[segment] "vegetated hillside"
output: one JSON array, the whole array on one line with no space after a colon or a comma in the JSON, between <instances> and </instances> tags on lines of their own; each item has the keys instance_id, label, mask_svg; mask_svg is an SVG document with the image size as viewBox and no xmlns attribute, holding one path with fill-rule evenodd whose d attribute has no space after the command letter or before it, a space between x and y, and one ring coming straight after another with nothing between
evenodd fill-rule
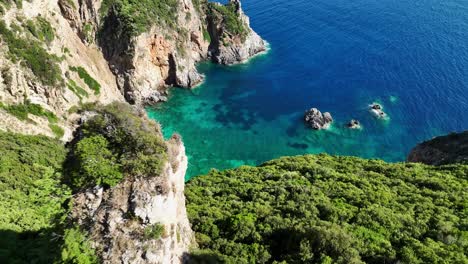
<instances>
[{"instance_id":1,"label":"vegetated hillside","mask_svg":"<svg viewBox=\"0 0 468 264\"><path fill-rule=\"evenodd\" d=\"M195 178L188 183L186 191L188 213L200 250L193 252L192 263L419 263L468 263L468 165L451 165L439 167L407 163L388 164L382 161L345 157L334 157L326 155L308 155L304 156L282 158L268 162L259 167L243 167L222 172L214 170L205 176Z\"/></svg>"},{"instance_id":2,"label":"vegetated hillside","mask_svg":"<svg viewBox=\"0 0 468 264\"><path fill-rule=\"evenodd\" d=\"M163 140L158 124L146 118L143 112L138 112L128 104L116 103L106 106L87 106L90 111L84 111L81 125L74 140L65 147L60 141L43 136L28 136L7 132L0 132L0 263L63 263L88 264L101 262L110 263L102 260L102 249L95 246L96 242L101 242L102 237L96 236L90 241L90 226L102 223L92 218L84 225L75 218L87 218L82 209L100 205L95 202L83 205L77 200L81 197L97 197L92 191L99 189L101 194L100 203L122 202L128 206L130 197L124 197L123 201L119 201L115 196L109 198L106 194L120 185L130 179L143 179L150 183L155 182L159 184L167 182L172 183L162 170L168 167L183 167L168 152L174 143L167 143ZM106 220L125 224L130 221L134 224L126 228L135 233L148 233L151 237L136 236L132 239L151 250L158 250L162 243L172 242L174 235L162 241L161 233L165 233L165 226L155 223L145 224L139 221L137 215L129 210L126 217L107 215ZM130 188L137 193L144 193L149 200L152 196L140 189L136 183ZM178 232L178 237L191 236L191 231ZM105 239L114 239L113 234L105 234ZM180 180L183 184L184 175L180 175ZM135 252L125 252L131 257ZM132 203L138 202L136 195ZM178 187L183 195L183 187Z\"/></svg>"}]
</instances>

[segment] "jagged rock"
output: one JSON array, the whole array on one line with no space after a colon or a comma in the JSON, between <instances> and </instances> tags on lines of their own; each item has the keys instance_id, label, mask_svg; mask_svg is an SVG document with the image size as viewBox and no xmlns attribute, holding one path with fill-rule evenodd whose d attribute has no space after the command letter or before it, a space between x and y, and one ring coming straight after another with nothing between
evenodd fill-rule
<instances>
[{"instance_id":1,"label":"jagged rock","mask_svg":"<svg viewBox=\"0 0 468 264\"><path fill-rule=\"evenodd\" d=\"M378 118L383 119L384 119L388 116L387 115L383 110L383 107L379 104L378 103L374 103L369 106L369 107L372 114Z\"/></svg>"},{"instance_id":2,"label":"jagged rock","mask_svg":"<svg viewBox=\"0 0 468 264\"><path fill-rule=\"evenodd\" d=\"M354 119L352 119L349 123L348 121L347 127L351 129L357 129L361 128L361 125L359 121Z\"/></svg>"},{"instance_id":3,"label":"jagged rock","mask_svg":"<svg viewBox=\"0 0 468 264\"><path fill-rule=\"evenodd\" d=\"M232 35L226 31L222 19L214 14L212 16L208 16L208 26L212 40L209 51L209 55L214 62L227 65L245 62L248 59L262 52L266 51L267 47L267 42L262 39L250 26L250 21L243 11L239 0L230 0L230 3L235 5L236 7L237 14L244 25L247 31L244 36Z\"/></svg>"},{"instance_id":4,"label":"jagged rock","mask_svg":"<svg viewBox=\"0 0 468 264\"><path fill-rule=\"evenodd\" d=\"M305 112L304 121L314 129L317 130L325 129L329 128L329 127L333 121L333 119L330 113L326 112L322 114L317 108L313 108Z\"/></svg>"},{"instance_id":5,"label":"jagged rock","mask_svg":"<svg viewBox=\"0 0 468 264\"><path fill-rule=\"evenodd\" d=\"M171 161L166 164L163 174L155 177L128 177L116 186L106 190L100 187L89 189L75 195L72 217L79 225L86 229L93 244L100 254L100 263L112 264L116 263L153 264L159 263L176 264L183 263L183 259L194 241L193 233L190 227L185 207L184 186L184 180L188 162L185 153L185 149L180 139L174 138L170 140ZM145 227L159 223L164 226L165 233L158 239L148 239L143 236Z\"/></svg>"},{"instance_id":6,"label":"jagged rock","mask_svg":"<svg viewBox=\"0 0 468 264\"><path fill-rule=\"evenodd\" d=\"M410 162L417 162L432 165L442 165L456 163L468 163L468 131L460 133L453 133L446 136L441 136L422 143L413 148L408 156L407 161Z\"/></svg>"}]
</instances>

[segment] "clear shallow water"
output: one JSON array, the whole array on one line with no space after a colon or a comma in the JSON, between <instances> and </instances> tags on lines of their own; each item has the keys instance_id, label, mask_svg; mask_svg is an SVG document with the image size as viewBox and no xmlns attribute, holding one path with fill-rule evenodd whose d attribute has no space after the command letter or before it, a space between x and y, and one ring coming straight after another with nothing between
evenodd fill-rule
<instances>
[{"instance_id":1,"label":"clear shallow water","mask_svg":"<svg viewBox=\"0 0 468 264\"><path fill-rule=\"evenodd\" d=\"M315 0L243 0L243 7L250 17L253 28L271 44L271 51L266 55L257 57L247 64L227 67L203 63L198 68L207 76L205 84L193 90L173 89L169 102L147 110L149 115L161 122L166 138L176 131L183 136L189 158L188 178L208 172L211 168L224 169L246 164L255 165L280 156L322 152L371 158L379 158L389 161L402 161L413 146L419 142L437 135L468 129L468 2L464 0L399 0ZM302 120L304 110L312 107L331 112L336 121L329 131L312 131L304 126ZM374 101L381 103L390 117L388 121L377 120L366 109ZM364 129L356 131L347 129L343 125L353 118L360 120Z\"/></svg>"}]
</instances>

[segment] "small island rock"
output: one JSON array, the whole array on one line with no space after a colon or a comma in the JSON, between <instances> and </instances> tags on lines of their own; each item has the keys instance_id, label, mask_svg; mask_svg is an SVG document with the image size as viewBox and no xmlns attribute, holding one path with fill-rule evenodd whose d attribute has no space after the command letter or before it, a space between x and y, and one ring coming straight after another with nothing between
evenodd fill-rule
<instances>
[{"instance_id":1,"label":"small island rock","mask_svg":"<svg viewBox=\"0 0 468 264\"><path fill-rule=\"evenodd\" d=\"M330 113L326 112L322 114L317 108L313 108L305 112L304 121L314 129L316 130L327 129L333 121L333 119Z\"/></svg>"},{"instance_id":2,"label":"small island rock","mask_svg":"<svg viewBox=\"0 0 468 264\"><path fill-rule=\"evenodd\" d=\"M360 122L358 120L352 119L349 123L348 121L347 127L351 129L360 129L361 127Z\"/></svg>"},{"instance_id":3,"label":"small island rock","mask_svg":"<svg viewBox=\"0 0 468 264\"><path fill-rule=\"evenodd\" d=\"M378 103L374 103L370 105L370 109L371 113L375 115L377 118L381 118L383 119L387 117L387 114L383 111L383 107L379 104Z\"/></svg>"}]
</instances>

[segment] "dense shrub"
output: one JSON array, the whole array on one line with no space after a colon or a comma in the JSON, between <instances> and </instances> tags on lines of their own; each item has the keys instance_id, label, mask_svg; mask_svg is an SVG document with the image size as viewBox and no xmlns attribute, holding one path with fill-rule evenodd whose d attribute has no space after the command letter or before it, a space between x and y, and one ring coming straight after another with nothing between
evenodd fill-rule
<instances>
[{"instance_id":1,"label":"dense shrub","mask_svg":"<svg viewBox=\"0 0 468 264\"><path fill-rule=\"evenodd\" d=\"M163 25L175 28L176 27L178 0L104 0L101 7L100 12L103 17L112 16L119 22L113 26L119 27L114 31L118 31L121 34L126 34L131 37L138 35L149 29L152 25L156 24Z\"/></svg>"},{"instance_id":2,"label":"dense shrub","mask_svg":"<svg viewBox=\"0 0 468 264\"><path fill-rule=\"evenodd\" d=\"M70 67L70 70L76 72L79 76L86 84L91 90L93 90L95 95L99 95L100 93L101 86L95 79L91 77L87 71L82 67ZM81 95L84 95L83 91L79 89L79 87L75 85L74 87L72 82L71 84L73 85L68 87L72 89L72 90ZM85 90L84 92L87 94Z\"/></svg>"},{"instance_id":3,"label":"dense shrub","mask_svg":"<svg viewBox=\"0 0 468 264\"><path fill-rule=\"evenodd\" d=\"M54 123L56 123L58 120L57 116L53 113L49 111L44 109L41 105L30 103L32 102L26 101L25 103L21 104L8 105L4 105L0 103L0 108L4 109L5 111L21 120L28 120L29 114L47 118L49 122Z\"/></svg>"},{"instance_id":4,"label":"dense shrub","mask_svg":"<svg viewBox=\"0 0 468 264\"><path fill-rule=\"evenodd\" d=\"M107 139L100 135L96 135L85 138L77 143L74 154L76 161L79 165L74 172L72 185L77 188L88 187L90 184L94 185L115 186L123 177L120 169L120 165L116 163L117 159L113 153L108 148L108 143Z\"/></svg>"},{"instance_id":5,"label":"dense shrub","mask_svg":"<svg viewBox=\"0 0 468 264\"><path fill-rule=\"evenodd\" d=\"M161 174L163 166L167 160L167 147L161 134L160 129L156 123L140 115L129 104L119 103L114 103L108 106L95 108L96 115L81 126L79 141L75 142L69 159L71 171L71 181L77 189L101 184L111 187L118 183L123 176L157 176Z\"/></svg>"},{"instance_id":6,"label":"dense shrub","mask_svg":"<svg viewBox=\"0 0 468 264\"><path fill-rule=\"evenodd\" d=\"M390 164L380 161L347 157L315 156L309 155L275 160L258 167L243 167L222 172L214 170L209 175L195 178L188 183L186 193L188 213L201 250L194 252L193 262L234 263L333 263L467 263L468 241L468 165L457 165L434 167L417 164Z\"/></svg>"},{"instance_id":7,"label":"dense shrub","mask_svg":"<svg viewBox=\"0 0 468 264\"><path fill-rule=\"evenodd\" d=\"M61 142L42 136L24 136L0 131L0 259L0 263L29 263L34 260L38 263L50 263L55 258L59 242L53 235L54 227L63 220L66 210L62 205L70 196L70 191L68 187L61 184L62 174L62 164L65 159L66 151Z\"/></svg>"},{"instance_id":8,"label":"dense shrub","mask_svg":"<svg viewBox=\"0 0 468 264\"><path fill-rule=\"evenodd\" d=\"M99 263L95 252L85 234L78 227L75 227L65 230L65 236L64 234L63 244L61 248L61 263L70 264L94 264Z\"/></svg>"},{"instance_id":9,"label":"dense shrub","mask_svg":"<svg viewBox=\"0 0 468 264\"><path fill-rule=\"evenodd\" d=\"M8 28L4 21L0 21L0 38L8 47L10 57L14 61L20 61L23 66L28 67L39 80L44 84L54 86L58 84L62 81L62 77L60 68L58 64L59 59L57 56L49 54L42 46L40 42L30 39L23 38Z\"/></svg>"},{"instance_id":10,"label":"dense shrub","mask_svg":"<svg viewBox=\"0 0 468 264\"><path fill-rule=\"evenodd\" d=\"M225 5L221 5L217 3L210 2L208 5L208 14L214 18L215 18L217 14L220 14L223 20L224 25L227 33L234 35L239 35L243 37L247 34L246 26L239 16L237 12L236 7L234 3L230 2Z\"/></svg>"},{"instance_id":11,"label":"dense shrub","mask_svg":"<svg viewBox=\"0 0 468 264\"><path fill-rule=\"evenodd\" d=\"M73 80L69 80L67 87L76 95L77 95L80 100L80 101L84 98L82 97L88 98L89 96L88 92L81 87L77 85L75 81Z\"/></svg>"}]
</instances>

